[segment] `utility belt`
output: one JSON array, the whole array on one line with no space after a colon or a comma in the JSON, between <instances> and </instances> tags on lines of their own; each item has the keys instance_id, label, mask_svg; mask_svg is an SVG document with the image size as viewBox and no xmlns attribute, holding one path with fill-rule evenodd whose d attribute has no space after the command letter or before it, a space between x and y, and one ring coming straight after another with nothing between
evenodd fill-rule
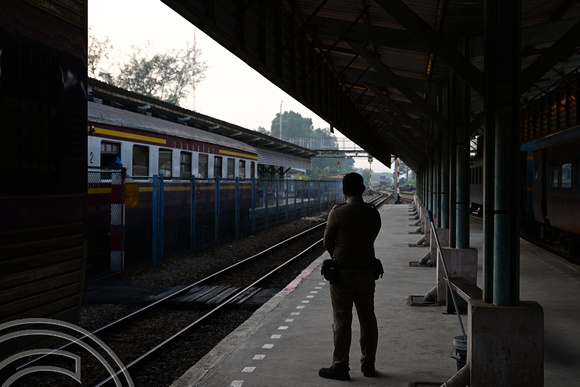
<instances>
[{"instance_id":1,"label":"utility belt","mask_svg":"<svg viewBox=\"0 0 580 387\"><path fill-rule=\"evenodd\" d=\"M376 280L381 277L383 277L384 271L382 263L379 259L375 258L372 263L364 266L343 262L337 261L333 259L328 259L324 260L322 265L321 272L324 278L332 283L332 282L337 280L340 274L340 270L373 270L375 279Z\"/></svg>"},{"instance_id":2,"label":"utility belt","mask_svg":"<svg viewBox=\"0 0 580 387\"><path fill-rule=\"evenodd\" d=\"M362 266L350 263L336 261L336 262L339 266L340 269L351 270L370 270L374 269L374 263Z\"/></svg>"}]
</instances>

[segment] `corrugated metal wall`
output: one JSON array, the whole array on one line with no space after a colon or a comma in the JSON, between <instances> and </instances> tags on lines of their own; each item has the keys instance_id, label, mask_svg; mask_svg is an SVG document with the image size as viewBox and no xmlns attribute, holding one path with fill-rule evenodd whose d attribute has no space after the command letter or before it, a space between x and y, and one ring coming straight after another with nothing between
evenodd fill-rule
<instances>
[{"instance_id":1,"label":"corrugated metal wall","mask_svg":"<svg viewBox=\"0 0 580 387\"><path fill-rule=\"evenodd\" d=\"M297 157L296 156L288 155L264 149L258 149L258 164L269 165L280 167L311 170L311 160Z\"/></svg>"}]
</instances>

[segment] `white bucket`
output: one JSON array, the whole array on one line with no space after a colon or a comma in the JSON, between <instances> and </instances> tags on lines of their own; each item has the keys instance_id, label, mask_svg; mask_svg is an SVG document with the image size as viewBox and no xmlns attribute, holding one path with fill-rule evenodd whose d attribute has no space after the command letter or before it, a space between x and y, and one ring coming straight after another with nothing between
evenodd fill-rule
<instances>
[{"instance_id":1,"label":"white bucket","mask_svg":"<svg viewBox=\"0 0 580 387\"><path fill-rule=\"evenodd\" d=\"M467 342L465 336L456 336L453 341L454 349L456 356L450 356L455 359L456 359L457 363L457 371L461 370L466 364L467 356Z\"/></svg>"}]
</instances>

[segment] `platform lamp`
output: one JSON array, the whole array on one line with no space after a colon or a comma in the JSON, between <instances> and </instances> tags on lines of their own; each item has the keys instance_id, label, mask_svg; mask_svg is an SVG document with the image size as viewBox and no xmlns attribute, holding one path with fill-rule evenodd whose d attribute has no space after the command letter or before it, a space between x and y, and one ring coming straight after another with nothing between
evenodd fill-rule
<instances>
[{"instance_id":1,"label":"platform lamp","mask_svg":"<svg viewBox=\"0 0 580 387\"><path fill-rule=\"evenodd\" d=\"M400 195L399 180L399 175L400 171L399 167L400 163L399 157L396 158L395 171L395 198L395 204L400 204L402 203Z\"/></svg>"}]
</instances>

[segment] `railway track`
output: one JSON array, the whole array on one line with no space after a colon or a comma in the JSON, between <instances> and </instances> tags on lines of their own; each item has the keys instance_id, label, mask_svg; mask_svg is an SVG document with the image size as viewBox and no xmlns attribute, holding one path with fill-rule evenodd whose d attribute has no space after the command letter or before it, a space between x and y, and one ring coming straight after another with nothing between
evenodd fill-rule
<instances>
[{"instance_id":1,"label":"railway track","mask_svg":"<svg viewBox=\"0 0 580 387\"><path fill-rule=\"evenodd\" d=\"M413 202L415 193L413 192L407 192L399 191L399 194L401 198L402 203L411 203ZM380 191L378 192L382 192L390 196L390 200L394 200L393 196L395 192L391 189L385 189L387 190Z\"/></svg>"},{"instance_id":2,"label":"railway track","mask_svg":"<svg viewBox=\"0 0 580 387\"><path fill-rule=\"evenodd\" d=\"M154 301L128 315L91 332L109 346L120 358L136 385L168 385L192 366L230 332L250 317L252 313L295 278L306 267L323 253L322 239L325 223L324 222L212 274L168 294L160 294ZM113 385L116 381L105 372L96 372L98 364L82 364L87 370L82 382L94 385ZM388 199L382 195L372 199L379 205ZM190 351L195 347L195 355Z\"/></svg>"},{"instance_id":3,"label":"railway track","mask_svg":"<svg viewBox=\"0 0 580 387\"><path fill-rule=\"evenodd\" d=\"M114 332L130 321L134 321L150 314L155 320L160 317L158 312L151 314L150 310L160 310L162 314L174 313L178 316L184 310L188 311L191 322L180 329L132 361L125 364L130 374L137 376L140 371L132 371L138 369L178 340L207 323L219 313L230 313L237 314L237 307L253 312L259 305L254 303L248 307L244 307L244 303L248 303L253 298L263 294L262 300L266 300L280 289L270 287L272 283L276 281L276 276L283 276L280 272L289 267L296 261L308 254L314 252L319 255L321 249L320 242L320 236L325 228L323 223L271 247L257 254L217 272L178 291L164 297L147 307L139 310L126 317L96 331L96 335L103 336L103 332ZM290 253L287 247L291 244L295 244ZM311 243L312 238L305 237L315 235L315 242ZM297 244L301 250L294 254ZM108 379L96 385L105 385ZM303 249L306 240L307 246ZM106 337L102 340L107 342Z\"/></svg>"}]
</instances>

